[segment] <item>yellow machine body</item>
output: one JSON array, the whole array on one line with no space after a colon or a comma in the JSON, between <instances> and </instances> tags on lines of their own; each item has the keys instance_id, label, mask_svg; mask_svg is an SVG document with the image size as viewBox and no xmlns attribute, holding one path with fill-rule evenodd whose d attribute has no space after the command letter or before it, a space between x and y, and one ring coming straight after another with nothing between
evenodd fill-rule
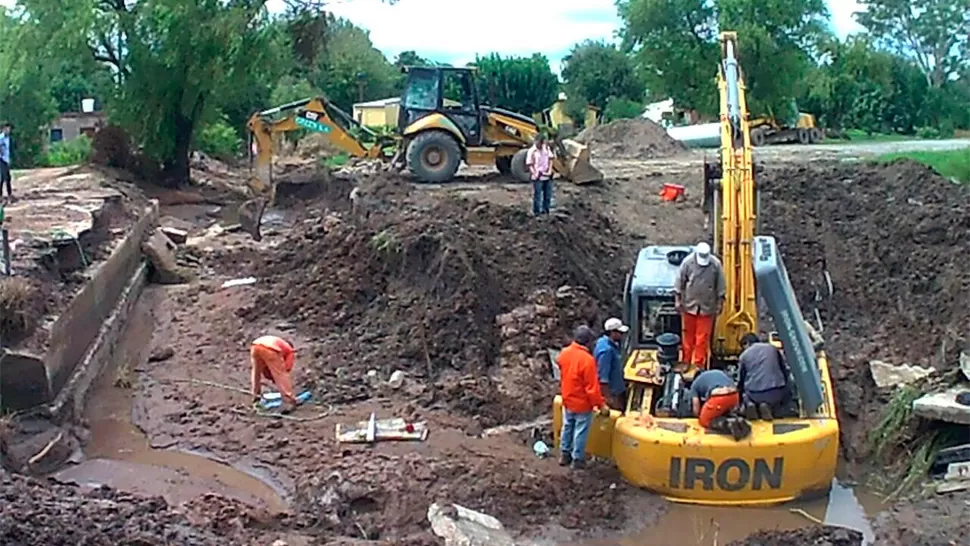
<instances>
[{"instance_id":1,"label":"yellow machine body","mask_svg":"<svg viewBox=\"0 0 970 546\"><path fill-rule=\"evenodd\" d=\"M827 493L835 476L839 449L839 430L828 361L819 344L815 342L813 364L817 368L812 390L820 406L806 409L800 394L791 414L769 421L751 421L751 433L741 440L703 428L690 413L659 404L672 398L682 405L689 392L666 382L693 380L693 373L673 373L658 360L658 349L642 341L664 331L681 335L679 313L674 310L673 285L677 268L665 259L679 251L686 257L691 247L653 247L641 249L637 264L624 289L624 313L631 328L624 350L625 411L612 410L610 417L594 415L586 453L613 461L626 481L678 502L709 505L771 505ZM705 210L710 216L712 247L723 263L727 291L722 313L716 318L709 367L728 370L737 365L743 334L759 332L754 247L758 204L743 76L736 60L736 33L726 31L720 35L723 59L717 79L721 102L722 144L719 163L705 165ZM561 396L552 402L554 444L559 445L562 422ZM769 340L781 349L780 338L773 334ZM639 284L638 275L655 282ZM783 319L797 319L794 310ZM799 332L814 332L807 325Z\"/></svg>"}]
</instances>

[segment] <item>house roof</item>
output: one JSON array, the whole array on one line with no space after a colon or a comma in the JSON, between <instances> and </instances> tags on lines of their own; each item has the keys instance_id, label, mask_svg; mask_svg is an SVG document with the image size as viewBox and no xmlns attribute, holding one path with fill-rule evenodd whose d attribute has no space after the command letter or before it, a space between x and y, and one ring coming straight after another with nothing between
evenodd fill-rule
<instances>
[{"instance_id":1,"label":"house roof","mask_svg":"<svg viewBox=\"0 0 970 546\"><path fill-rule=\"evenodd\" d=\"M396 104L400 102L400 97L392 97L389 98L365 102L360 103L356 103L352 106L355 108L377 108L384 107L389 105Z\"/></svg>"}]
</instances>

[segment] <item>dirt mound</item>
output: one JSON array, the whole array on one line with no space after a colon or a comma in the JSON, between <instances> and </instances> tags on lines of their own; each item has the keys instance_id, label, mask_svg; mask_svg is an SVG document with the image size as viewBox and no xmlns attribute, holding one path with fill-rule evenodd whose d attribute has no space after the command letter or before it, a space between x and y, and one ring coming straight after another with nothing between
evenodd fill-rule
<instances>
[{"instance_id":1,"label":"dirt mound","mask_svg":"<svg viewBox=\"0 0 970 546\"><path fill-rule=\"evenodd\" d=\"M592 154L605 158L630 159L649 159L671 156L687 149L683 144L671 138L661 126L644 118L623 119L585 129L577 137L578 141L590 145Z\"/></svg>"},{"instance_id":2,"label":"dirt mound","mask_svg":"<svg viewBox=\"0 0 970 546\"><path fill-rule=\"evenodd\" d=\"M732 542L728 546L787 546L791 545L810 546L861 546L863 542L863 534L857 531L838 527L825 526L827 527L808 527L792 531L765 531L757 533L739 541Z\"/></svg>"},{"instance_id":3,"label":"dirt mound","mask_svg":"<svg viewBox=\"0 0 970 546\"><path fill-rule=\"evenodd\" d=\"M323 214L297 231L276 251L257 259L256 273L269 288L245 317L255 320L271 314L299 325L321 341L312 358L316 378L337 403L370 397L374 389L359 379L371 368L383 379L398 369L437 387L411 395L427 404L447 403L481 416L483 426L493 426L513 417L534 418L538 408L523 401L510 401L502 411L481 407L497 387L491 374L501 362L502 328L495 318L527 303L544 302L551 314L535 329L551 347L566 342L576 319L598 323L620 307L618 290L631 263L619 256L632 248L606 218L580 202L560 204L560 215L536 221L519 209L445 195L431 202L408 202L408 196L383 181L366 190L372 213L369 221L335 213ZM564 285L586 288L581 297L532 296L536 288L556 289ZM529 358L539 350L538 335L521 348ZM230 268L240 257L225 257Z\"/></svg>"},{"instance_id":4,"label":"dirt mound","mask_svg":"<svg viewBox=\"0 0 970 546\"><path fill-rule=\"evenodd\" d=\"M4 474L0 479L0 490L5 501L0 508L0 543L21 546L73 546L80 544L95 546L174 544L189 546L228 546L242 543L238 537L226 532L211 532L201 527L191 527L186 517L170 509L163 499L138 497L106 489L99 489L82 494L81 489Z\"/></svg>"},{"instance_id":5,"label":"dirt mound","mask_svg":"<svg viewBox=\"0 0 970 546\"><path fill-rule=\"evenodd\" d=\"M835 292L829 309L823 311L839 405L843 426L843 446L850 459L860 455L867 423L872 425L883 404L874 400L875 386L868 372L868 360L878 358L893 362L939 366L954 363L959 350L965 346L970 308L962 303L970 290L970 272L963 263L970 250L970 200L966 191L923 166L906 160L885 165L836 164L768 170L763 178L762 231L775 234L785 255L786 265L806 316L812 316L814 283L819 283L823 266L830 273ZM852 422L861 419L863 426L853 427Z\"/></svg>"},{"instance_id":6,"label":"dirt mound","mask_svg":"<svg viewBox=\"0 0 970 546\"><path fill-rule=\"evenodd\" d=\"M25 339L32 335L40 319L46 311L47 302L38 282L23 278L11 277L0 280L0 338L6 346L15 346Z\"/></svg>"}]
</instances>

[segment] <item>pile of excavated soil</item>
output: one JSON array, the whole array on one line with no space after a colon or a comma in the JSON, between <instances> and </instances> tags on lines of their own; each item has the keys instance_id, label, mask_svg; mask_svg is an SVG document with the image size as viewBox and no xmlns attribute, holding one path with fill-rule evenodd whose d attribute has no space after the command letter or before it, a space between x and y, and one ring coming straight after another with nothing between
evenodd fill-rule
<instances>
[{"instance_id":1,"label":"pile of excavated soil","mask_svg":"<svg viewBox=\"0 0 970 546\"><path fill-rule=\"evenodd\" d=\"M609 123L588 128L580 133L576 139L590 146L592 155L604 158L629 159L651 159L672 156L687 149L683 144L671 138L663 127L646 118L616 120Z\"/></svg>"},{"instance_id":2,"label":"pile of excavated soil","mask_svg":"<svg viewBox=\"0 0 970 546\"><path fill-rule=\"evenodd\" d=\"M583 322L595 325L619 310L620 288L635 250L609 220L582 202L560 203L559 214L536 221L520 209L443 194L431 202L409 201L408 191L388 186L388 180L379 178L366 190L372 213L369 220L331 213L303 223L275 250L256 257L253 272L268 287L245 317L255 320L271 315L299 325L304 335L313 336L321 347L309 360L315 377L333 404L368 398L374 389L359 378L372 368L384 379L398 369L432 388L410 394L424 405L444 405L478 417L485 428L515 419L531 419L547 408L533 405L532 398L518 399L498 395L502 389L494 375L505 361L515 368L534 366L501 349L509 336L532 336L521 348L525 357L534 357L539 350L565 344L572 328ZM535 322L511 332L495 319L522 305L537 303L543 308ZM580 297L547 295L530 300L536 289L556 290L563 286L579 287ZM234 269L240 255L222 257L223 266ZM548 396L556 387L550 375L541 376L550 383L539 395Z\"/></svg>"},{"instance_id":3,"label":"pile of excavated soil","mask_svg":"<svg viewBox=\"0 0 970 546\"><path fill-rule=\"evenodd\" d=\"M188 546L227 546L249 542L247 536L234 533L227 527L202 518L192 523L183 515L171 509L162 499L139 497L101 488L84 493L76 488L4 474L0 479L0 493L4 500L0 508L0 544L23 546L75 546L81 544L95 546L176 544Z\"/></svg>"},{"instance_id":4,"label":"pile of excavated soil","mask_svg":"<svg viewBox=\"0 0 970 546\"><path fill-rule=\"evenodd\" d=\"M826 526L824 527L808 527L792 531L764 531L756 533L744 539L730 543L729 546L788 546L792 545L807 546L863 546L863 534L857 531L838 527Z\"/></svg>"},{"instance_id":5,"label":"pile of excavated soil","mask_svg":"<svg viewBox=\"0 0 970 546\"><path fill-rule=\"evenodd\" d=\"M828 164L768 170L763 177L762 232L775 234L784 253L787 268L807 318L812 316L813 283L820 281L823 263L835 287L830 309L822 313L843 429L843 447L849 459L862 458L866 429L874 425L886 400L880 399L867 368L870 359L881 359L896 364L953 365L961 348L965 347L970 308L964 303L970 290L970 271L964 263L970 251L970 194L923 165L903 160L891 164Z\"/></svg>"}]
</instances>

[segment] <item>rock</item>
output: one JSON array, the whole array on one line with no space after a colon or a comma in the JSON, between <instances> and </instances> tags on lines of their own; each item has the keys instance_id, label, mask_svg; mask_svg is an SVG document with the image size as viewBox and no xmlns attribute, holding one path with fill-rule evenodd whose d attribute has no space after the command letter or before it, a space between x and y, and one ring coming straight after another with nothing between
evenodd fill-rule
<instances>
[{"instance_id":1,"label":"rock","mask_svg":"<svg viewBox=\"0 0 970 546\"><path fill-rule=\"evenodd\" d=\"M403 384L405 379L405 373L400 370L395 370L391 375L388 384L391 388L396 389L400 388Z\"/></svg>"},{"instance_id":2,"label":"rock","mask_svg":"<svg viewBox=\"0 0 970 546\"><path fill-rule=\"evenodd\" d=\"M160 227L161 231L174 243L179 245L184 244L187 240L188 236L188 232L184 230L172 227Z\"/></svg>"},{"instance_id":3,"label":"rock","mask_svg":"<svg viewBox=\"0 0 970 546\"><path fill-rule=\"evenodd\" d=\"M450 505L442 505L435 503L428 508L428 519L435 535L444 539L445 546L516 546L515 542L499 521L495 518L486 514L469 509L456 504Z\"/></svg>"},{"instance_id":4,"label":"rock","mask_svg":"<svg viewBox=\"0 0 970 546\"><path fill-rule=\"evenodd\" d=\"M158 348L153 349L149 357L149 362L159 362L167 360L173 357L175 353L174 349L169 346Z\"/></svg>"},{"instance_id":5,"label":"rock","mask_svg":"<svg viewBox=\"0 0 970 546\"><path fill-rule=\"evenodd\" d=\"M176 246L161 230L157 230L142 244L142 249L151 261L153 266L153 280L161 284L178 284L184 282L185 278L180 271L176 261L175 252Z\"/></svg>"},{"instance_id":6,"label":"rock","mask_svg":"<svg viewBox=\"0 0 970 546\"><path fill-rule=\"evenodd\" d=\"M917 366L905 365L892 365L882 361L874 360L869 363L871 373L878 388L893 387L904 385L915 382L930 375L935 371L931 368L925 368Z\"/></svg>"}]
</instances>

